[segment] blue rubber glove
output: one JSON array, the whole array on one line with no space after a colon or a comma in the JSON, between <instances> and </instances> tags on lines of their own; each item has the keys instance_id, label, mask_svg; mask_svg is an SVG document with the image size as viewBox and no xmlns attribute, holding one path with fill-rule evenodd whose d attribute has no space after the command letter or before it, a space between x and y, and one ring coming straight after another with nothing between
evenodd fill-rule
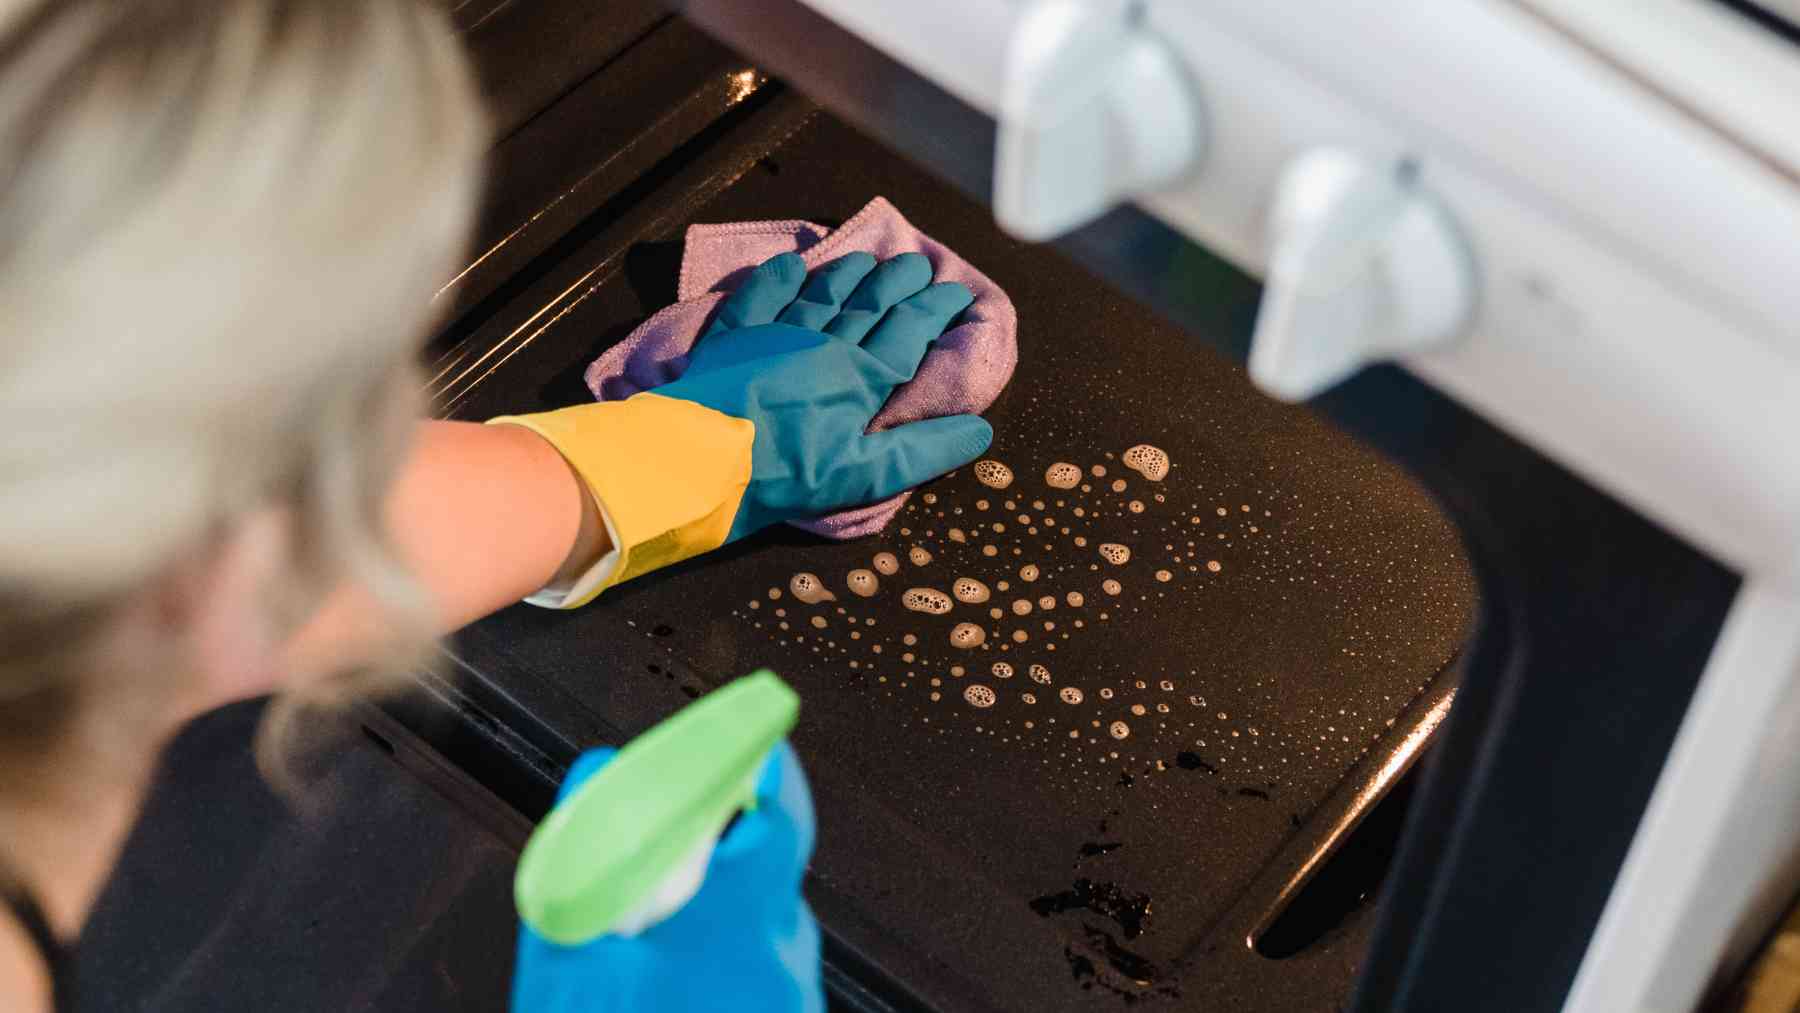
<instances>
[{"instance_id":1,"label":"blue rubber glove","mask_svg":"<svg viewBox=\"0 0 1800 1013\"><path fill-rule=\"evenodd\" d=\"M756 809L743 813L717 843L698 893L679 911L633 938L606 936L582 946L560 946L521 926L512 1000L513 1013L599 1013L617 1011L817 1013L824 1011L818 927L799 890L814 840L813 805L797 758L785 741L776 749L758 777ZM571 769L559 793L559 802L610 760L617 750L605 749L586 752Z\"/></svg>"},{"instance_id":2,"label":"blue rubber glove","mask_svg":"<svg viewBox=\"0 0 1800 1013\"><path fill-rule=\"evenodd\" d=\"M895 388L911 379L931 344L972 301L970 290L957 283L931 284L931 262L913 252L879 263L867 252L844 255L808 274L799 255L784 253L762 263L726 301L696 345L683 376L649 393L694 402L755 424L749 483L731 524L727 542L776 523L881 500L977 459L992 442L992 428L977 415L958 415L914 422L875 434L865 430Z\"/></svg>"}]
</instances>

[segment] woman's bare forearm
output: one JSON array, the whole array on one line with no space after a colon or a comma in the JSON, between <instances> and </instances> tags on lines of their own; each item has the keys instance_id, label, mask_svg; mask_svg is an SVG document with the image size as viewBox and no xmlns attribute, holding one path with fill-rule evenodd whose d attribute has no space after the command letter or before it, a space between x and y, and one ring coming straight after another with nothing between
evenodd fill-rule
<instances>
[{"instance_id":1,"label":"woman's bare forearm","mask_svg":"<svg viewBox=\"0 0 1800 1013\"><path fill-rule=\"evenodd\" d=\"M434 421L423 423L413 449L389 497L386 522L393 543L429 595L440 630L448 632L517 601L567 575L563 571L605 554L607 535L581 484L556 449L531 431L516 426ZM333 596L292 642L289 663L314 671L355 657L380 633L379 618L365 589L346 586Z\"/></svg>"}]
</instances>

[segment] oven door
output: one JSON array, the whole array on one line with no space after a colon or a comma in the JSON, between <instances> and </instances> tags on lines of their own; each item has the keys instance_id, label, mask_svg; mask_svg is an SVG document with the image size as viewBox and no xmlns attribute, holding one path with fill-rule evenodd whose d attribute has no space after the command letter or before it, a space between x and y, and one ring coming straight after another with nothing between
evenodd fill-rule
<instances>
[{"instance_id":1,"label":"oven door","mask_svg":"<svg viewBox=\"0 0 1800 1013\"><path fill-rule=\"evenodd\" d=\"M434 395L444 416L473 419L585 400L581 369L673 296L683 230L694 222L806 218L831 226L879 194L1002 284L1020 310L1020 371L989 415L1020 488L986 491L965 472L932 484L883 536L845 544L774 531L708 559L636 582L573 614L512 608L459 634L449 670L387 710L452 762L432 776L474 780L516 812L539 817L578 747L623 741L710 687L766 664L802 691L799 748L819 802L820 840L806 890L825 930L828 985L843 1008L1040 1010L1155 1002L1172 1008L1282 1010L1357 1009L1546 1009L1563 1003L1740 585L1737 573L1402 368L1375 365L1299 407L1262 397L1246 372L1261 283L1142 209L1123 207L1049 244L1022 244L997 228L986 204L996 156L994 120L800 3L687 3L685 20L651 19L606 62L542 88L500 140L488 210L445 331L431 348ZM891 601L811 606L772 597L799 570L837 581L876 552L929 550L947 580L966 569L1030 608L995 621L1027 637L965 659ZM1094 539L1121 530L1152 550L1113 598L1073 532L1076 506ZM525 38L483 63L491 87L504 94L537 75ZM1119 467L1123 449L1146 441L1167 448L1178 467L1155 488ZM1109 473L1060 503L1039 476L1062 460ZM981 524L993 556L947 534ZM1037 588L1017 570L1035 561L1056 577ZM964 695L976 682L999 692L992 708ZM490 3L499 18L533 7Z\"/></svg>"}]
</instances>

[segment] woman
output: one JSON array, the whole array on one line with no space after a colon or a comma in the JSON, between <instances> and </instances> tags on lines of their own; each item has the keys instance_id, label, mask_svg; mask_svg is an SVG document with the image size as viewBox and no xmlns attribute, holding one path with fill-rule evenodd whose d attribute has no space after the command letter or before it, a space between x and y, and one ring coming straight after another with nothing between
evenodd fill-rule
<instances>
[{"instance_id":1,"label":"woman","mask_svg":"<svg viewBox=\"0 0 1800 1013\"><path fill-rule=\"evenodd\" d=\"M61 1003L60 966L135 817L158 749L189 716L231 700L280 690L278 716L392 682L436 635L522 598L573 607L616 583L779 521L883 497L978 457L992 435L978 418L943 419L864 437L867 420L969 299L959 285L932 285L924 258L846 257L808 276L792 255L766 263L723 308L682 380L628 401L498 421L512 424L420 423L415 357L432 321L432 293L455 271L478 187L485 132L466 66L440 12L408 0L0 0L0 897L0 1009L39 1010Z\"/></svg>"}]
</instances>

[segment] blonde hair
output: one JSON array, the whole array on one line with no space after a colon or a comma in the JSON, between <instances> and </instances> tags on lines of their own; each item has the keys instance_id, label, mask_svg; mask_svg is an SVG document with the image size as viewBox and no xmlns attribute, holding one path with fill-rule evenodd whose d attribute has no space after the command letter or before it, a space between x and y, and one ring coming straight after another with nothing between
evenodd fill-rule
<instances>
[{"instance_id":1,"label":"blonde hair","mask_svg":"<svg viewBox=\"0 0 1800 1013\"><path fill-rule=\"evenodd\" d=\"M422 600L380 535L380 504L417 412L410 371L431 316L430 301L466 238L487 133L458 44L438 9L409 0L50 0L0 21L0 547L0 768L26 733L46 734L69 707L95 635L123 601L250 512L274 505L292 511L303 559L284 592L292 615L347 579L366 585L392 614L397 646L422 644Z\"/></svg>"}]
</instances>

